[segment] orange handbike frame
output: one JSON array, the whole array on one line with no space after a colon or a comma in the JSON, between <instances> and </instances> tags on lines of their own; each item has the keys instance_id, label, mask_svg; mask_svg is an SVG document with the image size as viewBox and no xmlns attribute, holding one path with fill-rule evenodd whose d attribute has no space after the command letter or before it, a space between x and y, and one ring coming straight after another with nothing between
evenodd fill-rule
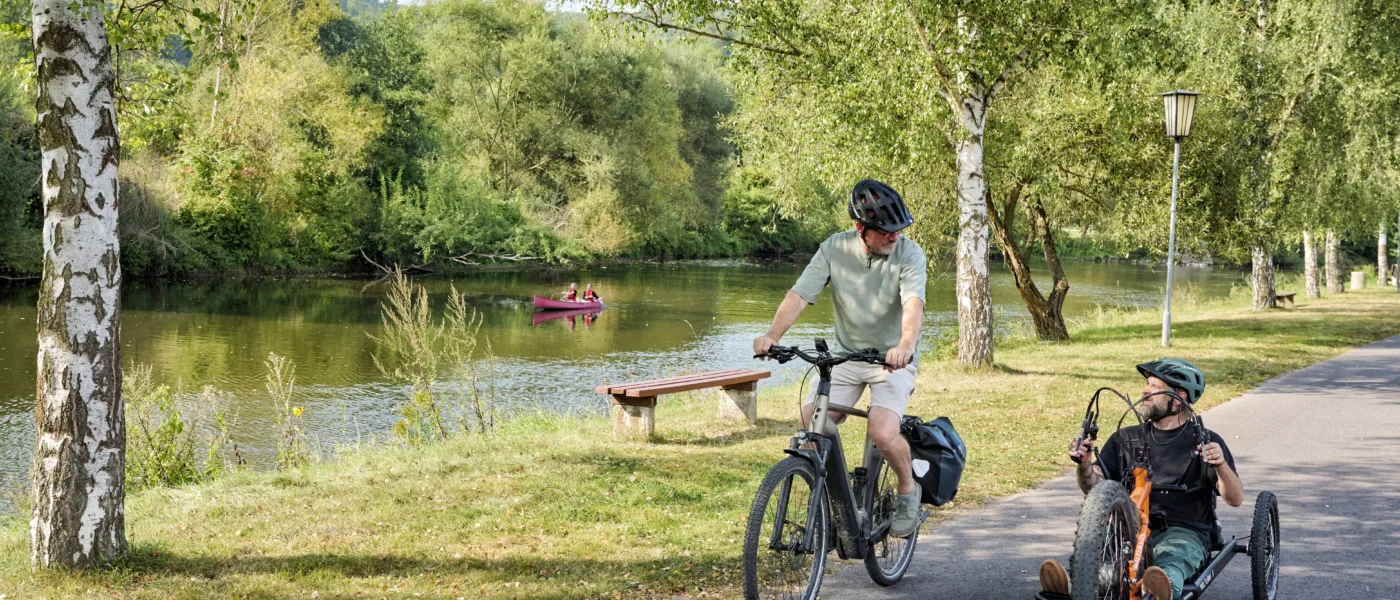
<instances>
[{"instance_id":1,"label":"orange handbike frame","mask_svg":"<svg viewBox=\"0 0 1400 600\"><path fill-rule=\"evenodd\" d=\"M1142 583L1139 574L1145 557L1146 543L1150 536L1149 519L1150 496L1152 489L1152 484L1148 470L1141 467L1134 467L1133 472L1135 486L1129 497L1138 509L1140 524L1132 560L1129 565L1128 580L1130 585L1129 596L1130 600L1142 600Z\"/></svg>"}]
</instances>

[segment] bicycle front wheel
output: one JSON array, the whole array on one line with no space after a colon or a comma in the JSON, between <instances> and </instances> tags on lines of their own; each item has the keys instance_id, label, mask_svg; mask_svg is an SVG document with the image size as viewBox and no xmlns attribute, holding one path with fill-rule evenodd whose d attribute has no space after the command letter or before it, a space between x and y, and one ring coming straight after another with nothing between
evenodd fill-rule
<instances>
[{"instance_id":1,"label":"bicycle front wheel","mask_svg":"<svg viewBox=\"0 0 1400 600\"><path fill-rule=\"evenodd\" d=\"M909 568L919 534L917 530L910 535L900 538L888 534L872 543L864 560L870 579L882 586L890 586L900 581ZM875 478L871 480L871 496L869 504L873 530L878 530L893 518L898 503L898 485L896 473L887 461L880 460Z\"/></svg>"},{"instance_id":2,"label":"bicycle front wheel","mask_svg":"<svg viewBox=\"0 0 1400 600\"><path fill-rule=\"evenodd\" d=\"M809 462L799 457L788 457L773 467L761 483L750 512L743 550L744 597L749 600L812 600L816 598L822 581L829 544L828 533L828 512L824 496L816 492L816 474Z\"/></svg>"}]
</instances>

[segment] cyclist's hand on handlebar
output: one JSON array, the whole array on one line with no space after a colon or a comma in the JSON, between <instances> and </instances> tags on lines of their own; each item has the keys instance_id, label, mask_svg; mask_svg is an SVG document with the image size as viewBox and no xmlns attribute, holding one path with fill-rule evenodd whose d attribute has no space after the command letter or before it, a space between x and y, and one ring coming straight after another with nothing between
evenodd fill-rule
<instances>
[{"instance_id":1,"label":"cyclist's hand on handlebar","mask_svg":"<svg viewBox=\"0 0 1400 600\"><path fill-rule=\"evenodd\" d=\"M767 360L767 355L770 349L777 344L778 340L771 337L766 334L754 339L753 344L754 354L763 360Z\"/></svg>"},{"instance_id":2,"label":"cyclist's hand on handlebar","mask_svg":"<svg viewBox=\"0 0 1400 600\"><path fill-rule=\"evenodd\" d=\"M1218 443L1212 442L1205 445L1203 455L1207 463L1213 467L1219 467L1227 464L1225 458L1223 450Z\"/></svg>"},{"instance_id":3,"label":"cyclist's hand on handlebar","mask_svg":"<svg viewBox=\"0 0 1400 600\"><path fill-rule=\"evenodd\" d=\"M915 347L900 345L890 349L886 354L885 359L885 369L891 372L906 367L912 359Z\"/></svg>"},{"instance_id":4,"label":"cyclist's hand on handlebar","mask_svg":"<svg viewBox=\"0 0 1400 600\"><path fill-rule=\"evenodd\" d=\"M1087 438L1076 438L1071 444L1069 448L1069 456L1071 460L1077 464L1082 464L1092 457L1092 452L1094 445L1094 440Z\"/></svg>"}]
</instances>

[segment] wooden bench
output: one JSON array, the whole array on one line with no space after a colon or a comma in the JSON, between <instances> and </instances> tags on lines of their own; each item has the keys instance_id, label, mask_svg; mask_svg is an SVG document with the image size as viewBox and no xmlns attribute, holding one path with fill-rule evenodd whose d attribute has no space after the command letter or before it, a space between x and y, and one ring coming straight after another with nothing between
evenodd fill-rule
<instances>
[{"instance_id":1,"label":"wooden bench","mask_svg":"<svg viewBox=\"0 0 1400 600\"><path fill-rule=\"evenodd\" d=\"M722 419L744 418L751 424L757 421L757 381L771 376L770 371L742 370L736 369L626 383L597 386L597 394L611 394L613 401L613 430L615 436L649 438L655 431L654 411L658 397L663 395L710 388L720 388L722 392L719 399L718 416Z\"/></svg>"},{"instance_id":2,"label":"wooden bench","mask_svg":"<svg viewBox=\"0 0 1400 600\"><path fill-rule=\"evenodd\" d=\"M1285 301L1290 305L1294 305L1294 297L1296 293L1288 293L1286 294L1276 294L1276 305L1282 305Z\"/></svg>"}]
</instances>

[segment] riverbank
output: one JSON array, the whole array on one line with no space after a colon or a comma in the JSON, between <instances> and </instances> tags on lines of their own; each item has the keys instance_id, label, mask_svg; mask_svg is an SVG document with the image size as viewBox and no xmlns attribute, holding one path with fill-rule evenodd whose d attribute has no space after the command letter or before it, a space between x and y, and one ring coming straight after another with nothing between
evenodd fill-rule
<instances>
[{"instance_id":1,"label":"riverbank","mask_svg":"<svg viewBox=\"0 0 1400 600\"><path fill-rule=\"evenodd\" d=\"M713 396L664 398L658 412L658 440L649 444L612 441L606 419L529 416L507 423L492 437L464 437L419 451L368 447L332 462L279 473L235 473L209 484L134 493L127 503L131 558L118 567L77 575L28 572L25 523L12 518L0 526L0 593L13 598L123 598L370 597L415 598L736 597L739 540L753 489L795 428L796 389L782 388L762 392L758 427L715 423ZM965 372L949 361L927 359L909 412L926 416L949 415L969 442L970 463L956 504L934 512L939 517L1030 487L1063 471L1061 453L1093 389L1106 384L1134 394L1142 383L1131 365L1160 356L1155 312L1101 312L1078 320L1073 343L1043 344L1027 339L1005 340L998 349L998 366L987 372ZM1339 354L1349 348L1400 333L1400 294L1372 289L1259 314L1234 305L1176 306L1173 354L1190 358L1208 374L1205 408L1223 402L1274 376ZM861 429L849 426L844 433L854 441Z\"/></svg>"}]
</instances>

